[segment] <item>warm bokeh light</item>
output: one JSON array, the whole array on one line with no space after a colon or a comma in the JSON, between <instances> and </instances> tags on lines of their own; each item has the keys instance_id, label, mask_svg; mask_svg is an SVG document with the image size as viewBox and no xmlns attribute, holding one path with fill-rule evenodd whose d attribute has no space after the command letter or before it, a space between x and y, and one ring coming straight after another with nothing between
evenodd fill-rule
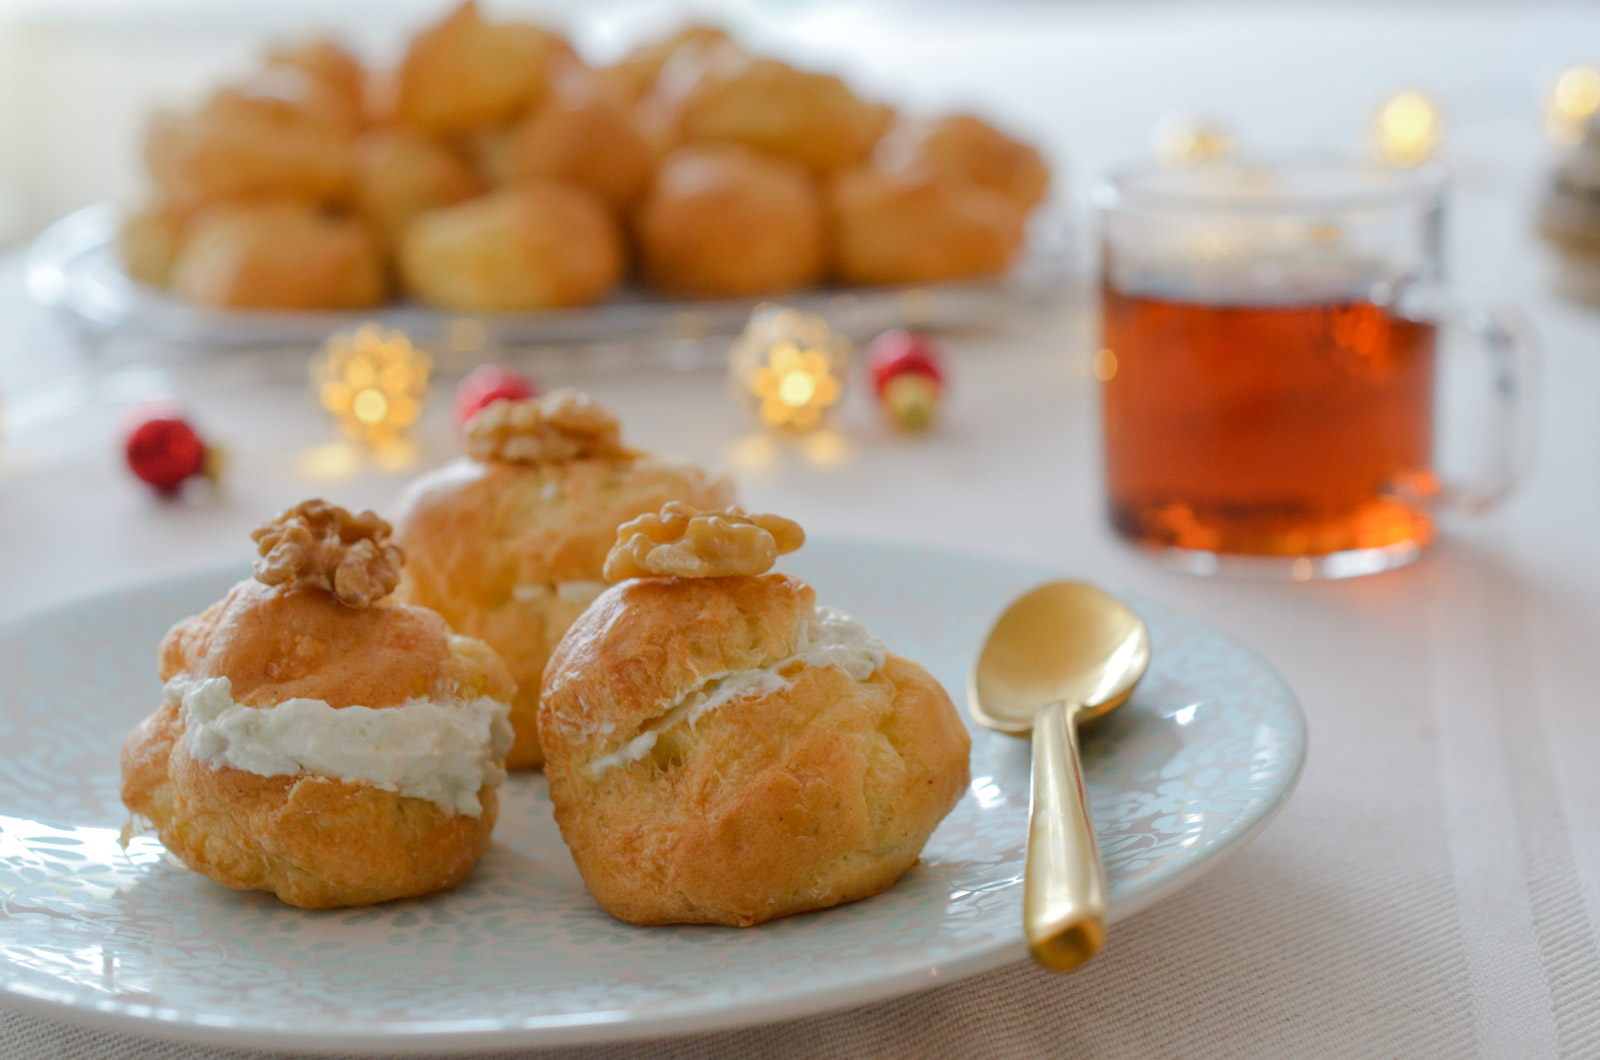
<instances>
[{"instance_id":1,"label":"warm bokeh light","mask_svg":"<svg viewBox=\"0 0 1600 1060\"><path fill-rule=\"evenodd\" d=\"M320 404L334 415L347 435L373 445L389 444L405 432L420 416L432 368L431 358L415 348L403 333L368 324L351 333L338 333L329 339L322 354L312 360L311 375Z\"/></svg>"},{"instance_id":2,"label":"warm bokeh light","mask_svg":"<svg viewBox=\"0 0 1600 1060\"><path fill-rule=\"evenodd\" d=\"M1574 145L1581 141L1591 120L1600 110L1600 70L1592 66L1579 64L1563 70L1552 84L1545 100L1545 121L1547 132L1553 141L1564 146Z\"/></svg>"},{"instance_id":3,"label":"warm bokeh light","mask_svg":"<svg viewBox=\"0 0 1600 1060\"><path fill-rule=\"evenodd\" d=\"M1152 133L1152 151L1160 164L1170 168L1189 168L1220 159L1230 158L1234 153L1234 143L1231 135L1223 124L1210 118L1188 115L1173 115L1161 120Z\"/></svg>"},{"instance_id":4,"label":"warm bokeh light","mask_svg":"<svg viewBox=\"0 0 1600 1060\"><path fill-rule=\"evenodd\" d=\"M729 385L734 395L752 407L765 425L804 432L816 428L842 395L851 352L850 341L832 329L822 317L790 308L761 306L730 350Z\"/></svg>"},{"instance_id":5,"label":"warm bokeh light","mask_svg":"<svg viewBox=\"0 0 1600 1060\"><path fill-rule=\"evenodd\" d=\"M1391 96L1380 109L1374 123L1373 134L1379 154L1389 164L1403 167L1417 165L1432 157L1443 137L1444 123L1437 105L1421 92L1406 90Z\"/></svg>"}]
</instances>

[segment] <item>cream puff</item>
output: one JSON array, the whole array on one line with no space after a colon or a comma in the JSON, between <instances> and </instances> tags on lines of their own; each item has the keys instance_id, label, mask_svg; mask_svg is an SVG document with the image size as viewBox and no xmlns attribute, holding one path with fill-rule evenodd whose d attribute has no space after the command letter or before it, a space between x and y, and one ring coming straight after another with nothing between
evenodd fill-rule
<instances>
[{"instance_id":1,"label":"cream puff","mask_svg":"<svg viewBox=\"0 0 1600 1060\"><path fill-rule=\"evenodd\" d=\"M510 122L544 97L557 70L578 61L569 43L554 32L526 23L486 23L472 0L466 0L440 22L414 37L395 75L393 116L401 123L435 135L457 135Z\"/></svg>"},{"instance_id":2,"label":"cream puff","mask_svg":"<svg viewBox=\"0 0 1600 1060\"><path fill-rule=\"evenodd\" d=\"M1025 212L1033 210L1045 197L1050 183L1050 170L1036 148L1009 135L974 115L957 113L934 119L898 123L881 139L874 152L874 159L883 169L901 169L924 160L967 179L974 184L1006 196Z\"/></svg>"},{"instance_id":3,"label":"cream puff","mask_svg":"<svg viewBox=\"0 0 1600 1060\"><path fill-rule=\"evenodd\" d=\"M401 231L398 268L406 292L421 301L444 309L467 311L522 311L589 304L607 296L623 275L625 250L621 232L603 201L589 189L563 182L531 179L452 206L420 212Z\"/></svg>"},{"instance_id":4,"label":"cream puff","mask_svg":"<svg viewBox=\"0 0 1600 1060\"><path fill-rule=\"evenodd\" d=\"M299 200L246 201L216 205L197 214L184 228L180 245L175 247L167 275L173 291L194 304L217 308L264 309L351 309L377 305L388 293L388 278L380 240L370 226L359 218L333 213ZM130 251L138 243L124 241Z\"/></svg>"},{"instance_id":5,"label":"cream puff","mask_svg":"<svg viewBox=\"0 0 1600 1060\"><path fill-rule=\"evenodd\" d=\"M319 204L348 202L355 174L355 139L361 118L336 91L296 66L272 65L246 81L220 89L196 113L158 112L151 120L144 147L149 168L165 199L185 210L243 197L288 196Z\"/></svg>"},{"instance_id":6,"label":"cream puff","mask_svg":"<svg viewBox=\"0 0 1600 1060\"><path fill-rule=\"evenodd\" d=\"M827 191L834 238L834 274L845 283L863 285L923 283L1000 274L1010 267L1024 244L1026 212L1014 199L925 162L897 170L864 165L838 174Z\"/></svg>"},{"instance_id":7,"label":"cream puff","mask_svg":"<svg viewBox=\"0 0 1600 1060\"><path fill-rule=\"evenodd\" d=\"M809 173L797 163L730 144L680 148L666 158L635 219L635 232L644 275L653 287L689 296L734 297L773 294L814 284L827 265L826 227L821 197Z\"/></svg>"},{"instance_id":8,"label":"cream puff","mask_svg":"<svg viewBox=\"0 0 1600 1060\"><path fill-rule=\"evenodd\" d=\"M828 172L864 160L893 119L892 109L862 100L837 76L805 71L773 59L754 56L731 44L712 44L704 47L680 48L661 71L650 94L641 104L641 115L649 132L671 143L735 143L788 158L818 172Z\"/></svg>"},{"instance_id":9,"label":"cream puff","mask_svg":"<svg viewBox=\"0 0 1600 1060\"><path fill-rule=\"evenodd\" d=\"M398 592L399 598L435 609L458 631L485 640L504 657L517 684L510 717L517 738L507 760L510 768L536 768L544 762L537 731L540 681L550 652L570 624L604 588L603 566L619 525L676 499L701 507L720 507L733 501L731 483L691 465L658 457L623 445L617 418L583 394L558 390L541 399L491 404L465 425L464 437L468 458L421 477L406 491L398 506L395 537L409 557Z\"/></svg>"},{"instance_id":10,"label":"cream puff","mask_svg":"<svg viewBox=\"0 0 1600 1060\"><path fill-rule=\"evenodd\" d=\"M890 652L857 621L816 603L812 587L791 576L767 572L776 558L804 541L799 526L783 518L672 505L620 527L605 572L616 584L593 602L562 639L545 672L539 715L550 795L558 824L590 893L611 916L636 924L711 923L743 926L867 897L891 887L918 858L926 840L968 786L969 738L946 692L922 667Z\"/></svg>"},{"instance_id":11,"label":"cream puff","mask_svg":"<svg viewBox=\"0 0 1600 1060\"><path fill-rule=\"evenodd\" d=\"M370 512L356 515L321 501L307 501L257 529L255 574L201 614L180 621L159 648L165 702L128 736L122 752L122 800L133 814L154 823L163 844L187 866L230 888L269 890L288 904L312 909L359 905L430 893L458 882L487 850L497 811L496 793L511 735L507 719L511 680L503 664L484 643L451 633L437 613L385 599L398 581L402 555L389 541L389 526Z\"/></svg>"},{"instance_id":12,"label":"cream puff","mask_svg":"<svg viewBox=\"0 0 1600 1060\"><path fill-rule=\"evenodd\" d=\"M537 178L560 179L592 190L617 212L631 209L649 184L657 162L656 152L635 123L633 103L588 71L570 73L557 81L550 96L513 130L503 162L496 160L494 139L487 140L485 170L492 173L502 168L508 179Z\"/></svg>"}]
</instances>

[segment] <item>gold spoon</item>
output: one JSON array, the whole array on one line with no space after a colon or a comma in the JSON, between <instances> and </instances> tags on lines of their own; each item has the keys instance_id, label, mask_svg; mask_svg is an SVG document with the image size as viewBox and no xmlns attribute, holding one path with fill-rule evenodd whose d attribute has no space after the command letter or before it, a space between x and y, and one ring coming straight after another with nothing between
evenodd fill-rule
<instances>
[{"instance_id":1,"label":"gold spoon","mask_svg":"<svg viewBox=\"0 0 1600 1060\"><path fill-rule=\"evenodd\" d=\"M1024 877L1024 928L1030 951L1041 964L1056 970L1071 970L1091 958L1104 944L1106 907L1104 877L1090 821L1078 751L1077 724L1107 713L1125 700L1146 670L1150 654L1149 634L1139 617L1117 599L1088 584L1064 581L1046 584L1020 597L1001 615L990 632L970 677L970 711L978 723L1017 737L1032 732L1032 771L1029 835Z\"/></svg>"}]
</instances>

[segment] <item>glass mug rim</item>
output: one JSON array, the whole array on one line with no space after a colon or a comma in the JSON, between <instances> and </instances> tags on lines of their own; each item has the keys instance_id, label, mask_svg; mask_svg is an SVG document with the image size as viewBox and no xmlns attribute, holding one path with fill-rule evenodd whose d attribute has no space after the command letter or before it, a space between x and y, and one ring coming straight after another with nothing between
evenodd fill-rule
<instances>
[{"instance_id":1,"label":"glass mug rim","mask_svg":"<svg viewBox=\"0 0 1600 1060\"><path fill-rule=\"evenodd\" d=\"M1402 170L1358 155L1301 155L1216 161L1188 169L1173 169L1149 160L1123 165L1099 177L1091 187L1090 202L1100 214L1143 214L1186 215L1231 214L1265 215L1343 213L1427 204L1441 198L1448 178L1443 168L1432 163ZM1201 179L1228 170L1269 174L1288 185L1265 193L1259 185L1222 184Z\"/></svg>"}]
</instances>

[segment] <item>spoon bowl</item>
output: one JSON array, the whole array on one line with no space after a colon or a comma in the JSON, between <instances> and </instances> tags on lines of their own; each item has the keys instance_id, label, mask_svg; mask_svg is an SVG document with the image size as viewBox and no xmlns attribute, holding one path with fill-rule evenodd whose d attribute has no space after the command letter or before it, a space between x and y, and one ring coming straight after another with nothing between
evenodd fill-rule
<instances>
[{"instance_id":1,"label":"spoon bowl","mask_svg":"<svg viewBox=\"0 0 1600 1060\"><path fill-rule=\"evenodd\" d=\"M1024 875L1024 927L1030 951L1042 965L1066 971L1084 963L1104 945L1106 909L1104 877L1092 829L1078 752L1077 723L1107 713L1126 700L1148 666L1151 642L1142 620L1120 600L1084 582L1054 582L1030 591L1009 606L993 626L970 676L969 711L980 724L1010 735L1032 734L1032 775L1028 847Z\"/></svg>"},{"instance_id":2,"label":"spoon bowl","mask_svg":"<svg viewBox=\"0 0 1600 1060\"><path fill-rule=\"evenodd\" d=\"M1063 581L1042 585L1014 601L994 624L971 674L970 701L972 716L986 727L1014 735L1028 735L1039 711L1057 701L1075 705L1079 721L1105 714L1126 700L1147 666L1150 652L1148 632L1139 617L1120 600L1085 582Z\"/></svg>"}]
</instances>

